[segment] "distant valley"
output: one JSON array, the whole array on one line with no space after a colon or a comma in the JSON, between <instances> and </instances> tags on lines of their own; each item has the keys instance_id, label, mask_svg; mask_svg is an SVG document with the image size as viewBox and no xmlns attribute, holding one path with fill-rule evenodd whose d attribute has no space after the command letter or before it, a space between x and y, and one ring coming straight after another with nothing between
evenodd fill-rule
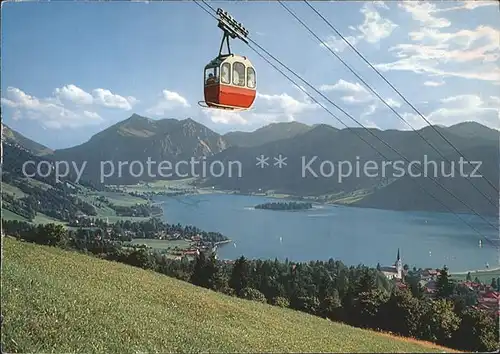
<instances>
[{"instance_id":1,"label":"distant valley","mask_svg":"<svg viewBox=\"0 0 500 354\"><path fill-rule=\"evenodd\" d=\"M460 155L430 127L425 127L418 132L447 158L445 160L414 131L406 131L370 129L371 134L362 128L340 129L324 124L311 126L295 122L270 124L253 132L232 132L222 135L191 119L178 120L170 119L155 120L134 114L129 118L114 125L91 137L85 144L54 151L27 138L3 125L3 135L6 142L41 158L56 161L73 161L80 166L86 161L85 169L81 179L95 186L102 184L100 179L101 161L113 161L115 169L119 161L139 161L146 167L148 158L158 163L165 160L171 162L188 161L192 158L210 163L217 161L228 167L233 160L241 163L241 178L236 177L239 169L235 165L232 177L228 177L228 170L220 177L199 178L193 182L195 186L248 194L256 193L288 196L316 201L395 210L422 210L470 212L469 207L484 215L498 215L498 193L482 178L471 178L473 185L458 174ZM499 175L499 132L474 122L466 122L449 127L433 127L444 136L470 161L482 161L479 171L487 180L498 185ZM388 145L411 161L436 161L438 170L435 182L429 178L398 175L392 162L402 160ZM136 178L126 165L120 177L116 171L103 182L110 185L128 185L153 181L159 177L149 177L146 172ZM362 166L369 161L379 166L377 176L365 173ZM339 179L339 161L350 161L351 167L362 172L350 171L346 163L342 166L344 175ZM177 172L190 175L190 167L185 164ZM281 169L275 164L280 155L286 157ZM17 165L7 158L4 172ZM262 154L268 165L257 166L258 159ZM455 172L454 178L442 177L443 173ZM452 170L448 161L454 161L457 171ZM383 174L379 168L387 161L391 162L385 166ZM466 166L465 171L472 172L474 166ZM173 174L169 179L182 178ZM447 188L451 193L442 189L438 184ZM415 173L419 172L418 167L411 170ZM379 154L374 147L384 155Z\"/></svg>"}]
</instances>

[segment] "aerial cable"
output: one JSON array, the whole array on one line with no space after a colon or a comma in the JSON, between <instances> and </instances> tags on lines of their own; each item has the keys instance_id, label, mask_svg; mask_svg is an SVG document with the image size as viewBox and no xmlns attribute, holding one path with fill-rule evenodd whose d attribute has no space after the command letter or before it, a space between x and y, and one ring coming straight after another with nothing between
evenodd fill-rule
<instances>
[{"instance_id":1,"label":"aerial cable","mask_svg":"<svg viewBox=\"0 0 500 354\"><path fill-rule=\"evenodd\" d=\"M445 160L450 163L451 166L453 166L456 172L459 172L458 167L454 164L446 157L431 143L417 130L412 126L384 99L380 95L353 69L337 54L328 46L326 44L325 47L355 75L370 91L395 114L408 126L416 133ZM279 0L278 3L283 7L322 44L324 43L302 20L285 5ZM493 202L490 197L483 193L470 179L467 175L467 179L472 186L494 207L498 207L497 203Z\"/></svg>"},{"instance_id":2,"label":"aerial cable","mask_svg":"<svg viewBox=\"0 0 500 354\"><path fill-rule=\"evenodd\" d=\"M361 54L326 18L310 4L307 0L302 0L352 49L356 52L356 54L376 72L399 96L402 99L430 126L437 134L455 150L466 162L470 164L470 161L460 152L456 146L445 137L416 107L409 102L406 98L398 89L394 87L392 83ZM335 53L326 45L324 46L337 57L340 61L346 65L353 74L357 77L387 106L400 118L409 126L418 133L408 122L389 105L367 84ZM324 42L313 32L294 14L279 0L277 1L290 13L322 43ZM482 178L494 189L496 193L499 193L499 189L490 181L485 177ZM485 195L478 189L475 186L469 179L467 179L481 194L491 202L490 198ZM422 139L426 140L423 136L419 133ZM433 146L429 143L432 148ZM496 202L494 205L497 206ZM447 161L451 163L448 159ZM441 155L441 157L445 157Z\"/></svg>"},{"instance_id":3,"label":"aerial cable","mask_svg":"<svg viewBox=\"0 0 500 354\"><path fill-rule=\"evenodd\" d=\"M296 77L312 89L330 103L363 128L370 134L385 145L394 152L406 161L406 162L410 163L410 161L393 147L364 126L351 115L332 101L322 93L319 91L300 76L290 69L265 49L253 40L250 38L246 38L251 42L285 68L289 71ZM463 205L473 212L473 213L491 226L496 230L499 228L496 226L491 223L478 213L470 206L450 191L440 183L433 178L429 176L430 179ZM216 12L214 8L208 4L207 4L205 0L200 0L213 11ZM419 168L421 173L423 171ZM256 50L252 48L254 51Z\"/></svg>"},{"instance_id":4,"label":"aerial cable","mask_svg":"<svg viewBox=\"0 0 500 354\"><path fill-rule=\"evenodd\" d=\"M317 104L320 106L350 131L357 135L358 137L372 148L381 156L387 160L387 157L355 131L349 127L339 118L318 101L314 97L280 69L266 58L254 48L247 43L252 50L286 78L291 82ZM305 80L286 66L266 50L250 38L247 39L288 70L300 80L310 87L325 99L345 114L368 132L387 146L408 162L408 159L402 155L396 150L365 127L354 118L330 100ZM412 179L423 191L449 211L487 241L493 244L492 241L473 226L461 217L449 207L440 200L430 193L418 182L414 179ZM432 180L456 199L466 206L476 215L495 229L498 227L492 224L473 209L462 201L443 186L430 177ZM218 19L205 8L195 0L192 1L215 19ZM204 3L204 4L215 12L213 8L203 0L199 0Z\"/></svg>"},{"instance_id":5,"label":"aerial cable","mask_svg":"<svg viewBox=\"0 0 500 354\"><path fill-rule=\"evenodd\" d=\"M408 162L410 162L409 160L386 142L364 126L351 115L328 98L300 76L290 69L260 45L250 38L246 38L251 42L286 69L330 103L363 128L370 134L385 145L390 149ZM466 203L433 178L429 177L432 181L465 206L480 218L496 230L499 228L487 220ZM192 0L200 7L214 18L217 19L214 15L210 13L195 0ZM332 116L349 129L347 125L336 116L329 112ZM205 0L200 0L214 12L216 12L214 8L208 4L207 4ZM369 145L383 157L385 158L374 146ZM265 58L263 59L276 69L276 67ZM249 47L262 57L262 55L249 45ZM308 96L312 98L310 94L307 91L303 90ZM298 88L302 90L299 85L292 81ZM321 108L325 108L322 104ZM286 75L285 77L290 80Z\"/></svg>"}]
</instances>

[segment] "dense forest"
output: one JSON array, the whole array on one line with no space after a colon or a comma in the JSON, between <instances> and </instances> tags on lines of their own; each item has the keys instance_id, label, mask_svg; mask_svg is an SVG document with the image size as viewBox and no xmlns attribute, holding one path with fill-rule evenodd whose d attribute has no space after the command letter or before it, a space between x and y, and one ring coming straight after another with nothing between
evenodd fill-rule
<instances>
[{"instance_id":1,"label":"dense forest","mask_svg":"<svg viewBox=\"0 0 500 354\"><path fill-rule=\"evenodd\" d=\"M213 253L202 253L192 261L185 257L180 260L174 260L144 248L123 248L120 242L97 237L82 243L78 232L65 230L62 226L51 224L35 226L27 223L9 221L4 223L5 233L40 244L79 250L102 258L156 271L194 284L230 295L289 308L360 327L387 331L404 336L426 340L457 349L469 351L491 351L499 348L498 319L485 312L472 308L476 300L461 284L451 281L445 267L439 277L436 297L432 299L425 297L419 283L405 278L409 289L399 289L375 268L363 266L347 266L339 261L314 261L306 263L272 260L249 260L242 257L234 262L218 261ZM131 227L138 224L124 222L121 227Z\"/></svg>"}]
</instances>

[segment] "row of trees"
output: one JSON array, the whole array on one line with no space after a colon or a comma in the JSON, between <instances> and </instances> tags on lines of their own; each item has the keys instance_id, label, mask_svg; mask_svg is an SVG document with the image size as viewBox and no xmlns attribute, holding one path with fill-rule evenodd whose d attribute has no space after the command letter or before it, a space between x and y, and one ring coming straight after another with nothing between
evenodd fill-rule
<instances>
[{"instance_id":1,"label":"row of trees","mask_svg":"<svg viewBox=\"0 0 500 354\"><path fill-rule=\"evenodd\" d=\"M203 242L212 243L223 242L229 240L226 236L218 232L210 232L204 231L194 226L177 224L171 224L165 223L155 216L147 220L141 221L120 220L110 225L104 220L99 218L85 218L78 220L78 224L75 220L69 223L70 226L77 227L87 227L106 228L111 227L113 235L120 235L127 231L133 233L133 238L156 239L163 235L168 235L172 237L175 235L182 239L200 235Z\"/></svg>"},{"instance_id":2,"label":"row of trees","mask_svg":"<svg viewBox=\"0 0 500 354\"><path fill-rule=\"evenodd\" d=\"M316 261L305 263L297 263L266 260L249 260L241 257L232 264L217 260L214 253L202 253L192 261L185 257L180 260L174 260L146 249L134 249L122 248L119 242L96 240L96 247L84 249L106 259L156 271L225 294L285 307L360 327L388 331L404 336L427 340L450 347L470 351L491 351L499 348L498 319L486 313L473 308L463 289L449 279L446 268L442 270L438 280L438 291L435 299L428 299L410 286L409 290L398 288L376 269L363 266L347 266L339 261L330 260L326 262ZM60 226L45 225L30 229L23 225L23 238L33 242L61 247L82 249L83 245L77 242L78 238Z\"/></svg>"}]
</instances>

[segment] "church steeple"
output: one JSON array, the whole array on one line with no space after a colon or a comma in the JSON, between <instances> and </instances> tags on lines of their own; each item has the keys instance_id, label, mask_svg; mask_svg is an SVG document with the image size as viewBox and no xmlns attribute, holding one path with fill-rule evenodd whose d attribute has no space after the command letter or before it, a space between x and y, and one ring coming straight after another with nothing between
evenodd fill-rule
<instances>
[{"instance_id":1,"label":"church steeple","mask_svg":"<svg viewBox=\"0 0 500 354\"><path fill-rule=\"evenodd\" d=\"M397 276L400 280L402 277L402 271L403 269L401 260L400 255L400 251L398 247L397 259L395 265L398 276L397 274Z\"/></svg>"}]
</instances>

